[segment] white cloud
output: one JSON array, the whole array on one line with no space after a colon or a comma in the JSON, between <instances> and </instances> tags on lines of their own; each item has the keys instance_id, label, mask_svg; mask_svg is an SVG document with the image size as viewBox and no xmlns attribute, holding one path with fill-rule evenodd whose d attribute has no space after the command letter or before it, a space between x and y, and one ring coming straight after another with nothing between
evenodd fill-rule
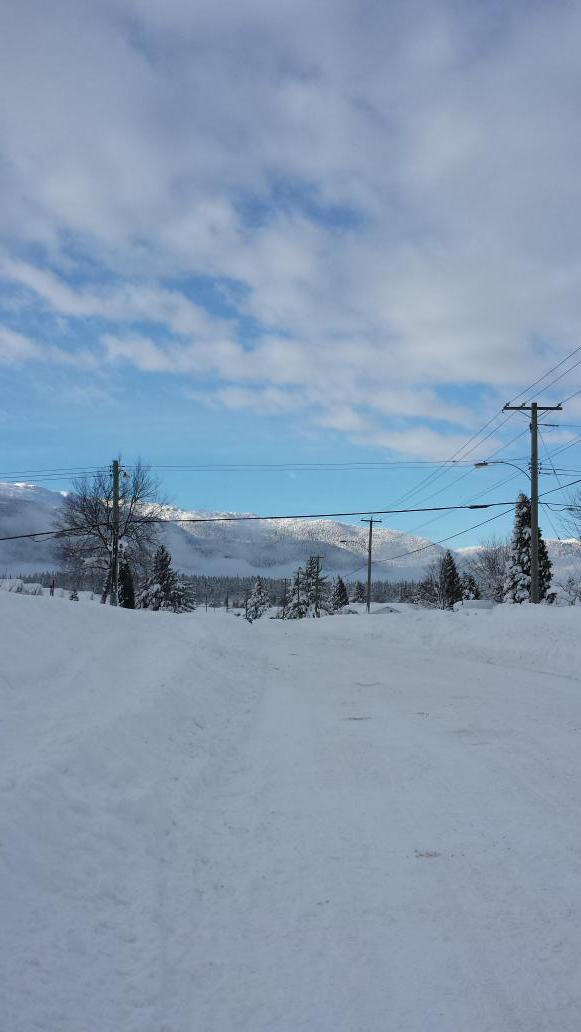
<instances>
[{"instance_id":1,"label":"white cloud","mask_svg":"<svg viewBox=\"0 0 581 1032\"><path fill-rule=\"evenodd\" d=\"M223 0L106 0L102 3L24 0L5 13L0 81L0 231L5 247L1 277L27 289L64 319L99 318L113 324L102 349L110 369L122 362L152 374L163 373L220 381L207 390L217 403L271 413L300 409L318 423L409 455L452 450L463 431L484 420L480 409L447 400L449 385L485 388L493 404L534 378L581 338L580 195L581 130L578 123L580 8L569 4L455 5L444 1L364 4L351 0L227 3ZM239 286L228 297L240 320L219 318L176 288L179 278L203 275ZM5 362L46 360L47 349L24 339L5 344ZM21 259L31 245L44 247L49 265ZM248 317L260 326L258 338L243 337ZM130 323L147 323L147 332L137 335ZM83 278L88 262L98 275Z\"/></svg>"},{"instance_id":2,"label":"white cloud","mask_svg":"<svg viewBox=\"0 0 581 1032\"><path fill-rule=\"evenodd\" d=\"M77 354L69 352L56 346L37 342L26 335L16 332L5 326L0 325L0 363L17 366L29 363L37 362L68 366L75 368L89 368L95 365L95 357L88 353Z\"/></svg>"}]
</instances>

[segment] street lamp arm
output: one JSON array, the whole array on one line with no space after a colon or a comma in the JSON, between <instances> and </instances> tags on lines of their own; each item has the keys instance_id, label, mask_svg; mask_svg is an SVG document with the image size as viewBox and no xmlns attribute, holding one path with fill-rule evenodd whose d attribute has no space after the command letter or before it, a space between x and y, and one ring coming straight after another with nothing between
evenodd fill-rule
<instances>
[{"instance_id":1,"label":"street lamp arm","mask_svg":"<svg viewBox=\"0 0 581 1032\"><path fill-rule=\"evenodd\" d=\"M505 459L500 458L498 459L484 459L480 462L475 462L474 465L476 470L484 470L484 467L488 465L512 465L513 469L521 473L527 478L529 475L526 470L523 470L521 465L517 465L516 462L509 462Z\"/></svg>"}]
</instances>

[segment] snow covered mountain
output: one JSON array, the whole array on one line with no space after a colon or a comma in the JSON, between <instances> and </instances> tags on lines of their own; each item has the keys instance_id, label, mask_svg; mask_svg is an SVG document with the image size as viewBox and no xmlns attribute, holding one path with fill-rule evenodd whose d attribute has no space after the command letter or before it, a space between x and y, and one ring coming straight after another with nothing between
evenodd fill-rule
<instances>
[{"instance_id":1,"label":"snow covered mountain","mask_svg":"<svg viewBox=\"0 0 581 1032\"><path fill-rule=\"evenodd\" d=\"M289 576L311 554L324 555L324 566L329 573L339 573L352 579L364 578L366 569L367 527L328 520L313 520L190 522L210 516L231 516L239 514L191 512L168 506L164 512L168 520L184 520L170 523L164 530L165 541L172 554L175 566L186 573L205 575L260 575L278 577ZM31 484L0 484L0 537L50 530L63 499L62 494ZM378 526L374 531L373 579L417 579L422 576L427 563L443 552L442 546L435 545L417 554L404 555L431 543L427 539ZM55 543L49 538L0 542L0 576L27 573L56 568ZM561 579L575 572L581 575L581 543L572 540L547 542L555 567L555 575ZM466 557L471 549L458 551L459 557Z\"/></svg>"},{"instance_id":2,"label":"snow covered mountain","mask_svg":"<svg viewBox=\"0 0 581 1032\"><path fill-rule=\"evenodd\" d=\"M165 541L172 554L175 566L184 572L205 575L243 575L289 576L311 553L325 556L325 568L330 572L359 577L366 573L367 528L331 521L290 519L281 521L170 522L164 530ZM50 530L63 500L62 494L31 484L0 484L0 537ZM49 538L0 542L0 575L12 575L56 568L55 542ZM374 558L380 560L410 552L429 543L426 539L384 528L377 528L374 533ZM430 551L397 559L394 563L375 562L373 572L374 578L398 579L403 578L414 579L421 575L426 562L442 549L435 545ZM164 512L168 520L192 521L206 517L240 515L231 513L191 512L168 506Z\"/></svg>"}]
</instances>

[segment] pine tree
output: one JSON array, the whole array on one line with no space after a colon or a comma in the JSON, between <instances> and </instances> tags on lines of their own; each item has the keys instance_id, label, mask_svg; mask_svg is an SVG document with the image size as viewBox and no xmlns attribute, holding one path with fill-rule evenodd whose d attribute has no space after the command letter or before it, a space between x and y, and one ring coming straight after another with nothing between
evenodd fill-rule
<instances>
[{"instance_id":1,"label":"pine tree","mask_svg":"<svg viewBox=\"0 0 581 1032\"><path fill-rule=\"evenodd\" d=\"M463 600L477 600L481 598L480 590L476 581L472 573L464 576L461 583L462 587L462 596Z\"/></svg>"},{"instance_id":2,"label":"pine tree","mask_svg":"<svg viewBox=\"0 0 581 1032\"><path fill-rule=\"evenodd\" d=\"M255 584L252 592L248 599L246 609L246 619L251 623L255 620L259 619L267 610L270 606L270 600L262 581L259 577Z\"/></svg>"},{"instance_id":3,"label":"pine tree","mask_svg":"<svg viewBox=\"0 0 581 1032\"><path fill-rule=\"evenodd\" d=\"M504 601L515 604L530 601L531 581L531 504L529 498L521 492L516 501L514 526L511 544L511 551L504 588ZM551 599L549 593L552 565L539 527L538 534L539 576L539 599Z\"/></svg>"},{"instance_id":4,"label":"pine tree","mask_svg":"<svg viewBox=\"0 0 581 1032\"><path fill-rule=\"evenodd\" d=\"M344 607L348 605L349 601L347 590L342 578L339 575L336 580L331 594L330 605L332 612L340 612Z\"/></svg>"},{"instance_id":5,"label":"pine tree","mask_svg":"<svg viewBox=\"0 0 581 1032\"><path fill-rule=\"evenodd\" d=\"M361 581L357 581L354 587L352 597L352 601L356 603L364 603L366 600L366 590L365 586Z\"/></svg>"},{"instance_id":6,"label":"pine tree","mask_svg":"<svg viewBox=\"0 0 581 1032\"><path fill-rule=\"evenodd\" d=\"M318 617L322 611L326 611L328 607L327 598L328 592L327 579L321 572L319 557L311 556L308 560L305 567L303 583L303 588L305 596L308 601L308 606L307 615Z\"/></svg>"},{"instance_id":7,"label":"pine tree","mask_svg":"<svg viewBox=\"0 0 581 1032\"><path fill-rule=\"evenodd\" d=\"M178 613L190 611L196 607L190 585L181 578L171 566L171 554L162 544L155 554L152 572L139 595L139 608L156 610L166 610Z\"/></svg>"},{"instance_id":8,"label":"pine tree","mask_svg":"<svg viewBox=\"0 0 581 1032\"><path fill-rule=\"evenodd\" d=\"M462 600L462 588L459 574L452 554L448 549L441 560L440 572L441 582L442 608L452 608L455 603Z\"/></svg>"},{"instance_id":9,"label":"pine tree","mask_svg":"<svg viewBox=\"0 0 581 1032\"><path fill-rule=\"evenodd\" d=\"M135 609L135 590L133 577L130 565L128 559L124 558L120 566L119 575L119 605L124 608L131 609Z\"/></svg>"}]
</instances>

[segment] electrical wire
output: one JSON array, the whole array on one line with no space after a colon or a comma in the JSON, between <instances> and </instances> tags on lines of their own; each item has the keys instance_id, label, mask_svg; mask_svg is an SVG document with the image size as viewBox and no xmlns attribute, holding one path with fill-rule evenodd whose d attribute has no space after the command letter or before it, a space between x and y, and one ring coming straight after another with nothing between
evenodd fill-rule
<instances>
[{"instance_id":1,"label":"electrical wire","mask_svg":"<svg viewBox=\"0 0 581 1032\"><path fill-rule=\"evenodd\" d=\"M470 437L466 443L453 454L447 462L453 461L463 453L470 454L481 444L493 434L498 432L508 421L514 413L509 413L505 420L471 448L470 451L466 452L467 447L478 439L484 431L488 429L500 415L504 413L504 408L498 410L478 432ZM511 405L527 394L555 371L564 365L581 352L581 345L575 348L567 355L525 388L510 399L507 404ZM395 502L400 502L412 497L425 486L439 478L447 472L444 468L429 475L414 488L397 498ZM581 359L572 366L566 370L543 388L540 393L542 393L581 363Z\"/></svg>"},{"instance_id":2,"label":"electrical wire","mask_svg":"<svg viewBox=\"0 0 581 1032\"><path fill-rule=\"evenodd\" d=\"M383 559L377 560L373 560L373 565L377 565L395 561L427 550L470 532L505 515L513 509L514 503L498 503L509 506L504 511L474 525L438 540L400 554ZM364 564L345 574L346 577L365 569L367 564Z\"/></svg>"},{"instance_id":3,"label":"electrical wire","mask_svg":"<svg viewBox=\"0 0 581 1032\"><path fill-rule=\"evenodd\" d=\"M549 507L549 503L545 503L541 502L541 505L546 513L548 521L555 535L560 542L562 540L556 528L552 518L551 511Z\"/></svg>"},{"instance_id":4,"label":"electrical wire","mask_svg":"<svg viewBox=\"0 0 581 1032\"><path fill-rule=\"evenodd\" d=\"M263 516L255 515L238 515L234 516L153 518L145 517L135 523L160 524L175 523L179 524L190 523L200 524L234 522L245 522L320 519L361 516L406 514L410 512L476 510L508 505L512 506L513 502L495 502L493 503L406 509L370 509L346 512L276 515ZM66 528L0 537L0 542L45 537L84 536L92 530L110 528L110 524L96 524L83 528Z\"/></svg>"}]
</instances>

